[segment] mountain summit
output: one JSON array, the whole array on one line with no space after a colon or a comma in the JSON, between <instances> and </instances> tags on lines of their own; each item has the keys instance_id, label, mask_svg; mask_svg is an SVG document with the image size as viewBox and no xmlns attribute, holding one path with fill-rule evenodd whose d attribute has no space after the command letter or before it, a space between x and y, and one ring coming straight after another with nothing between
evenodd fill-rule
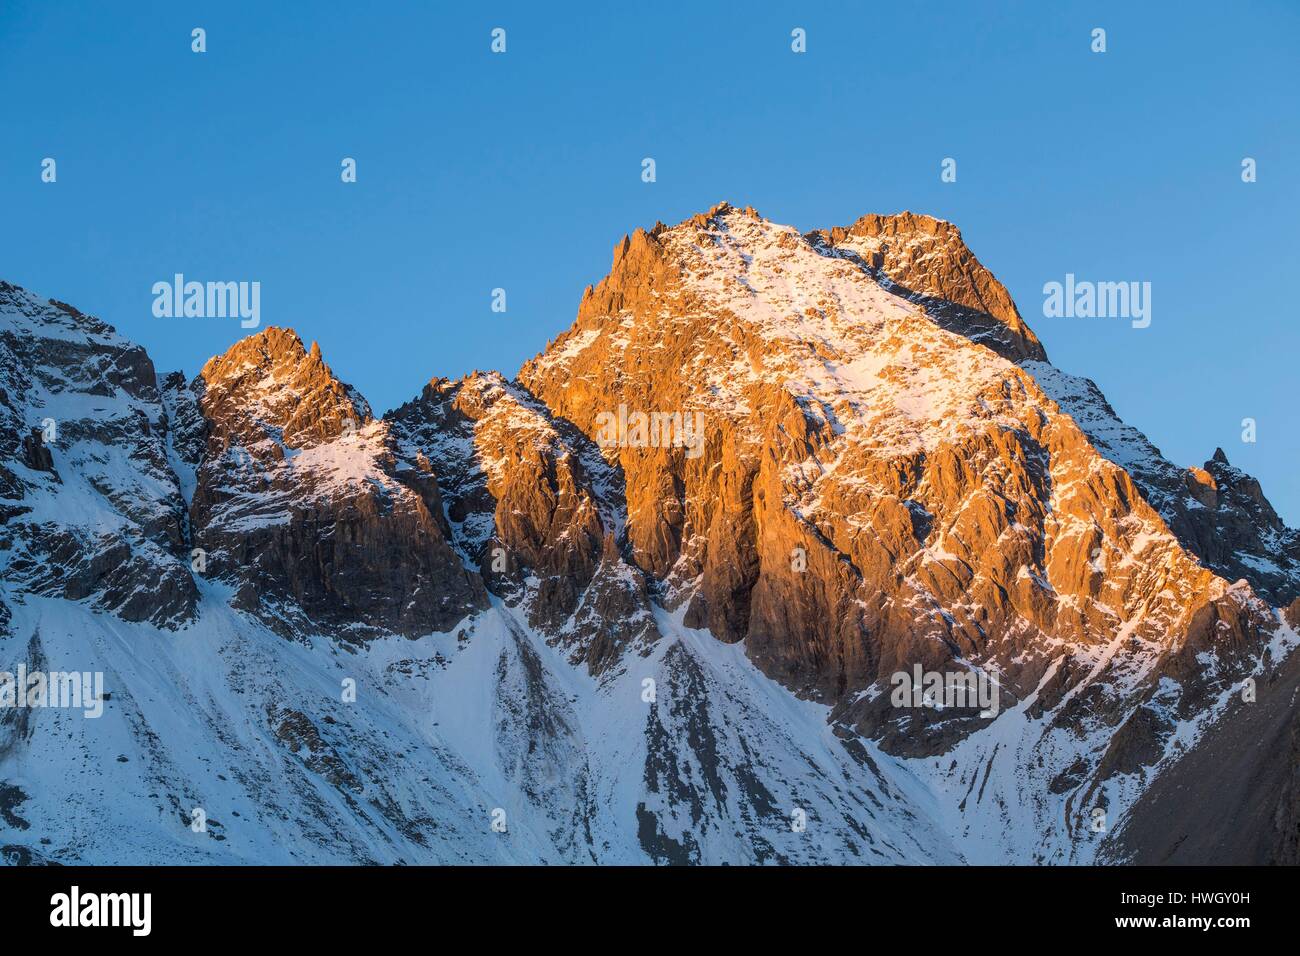
<instances>
[{"instance_id":1,"label":"mountain summit","mask_svg":"<svg viewBox=\"0 0 1300 956\"><path fill-rule=\"evenodd\" d=\"M290 330L267 329L208 362L196 379L156 378L145 353L78 311L0 284L0 393L4 447L0 603L4 654L111 674L112 703L101 725L52 711L0 725L6 840L30 860L268 862L1296 862L1299 808L1281 765L1300 729L1285 702L1295 690L1300 540L1220 450L1201 468L1179 468L1116 415L1093 382L1056 370L1007 293L947 222L905 212L805 234L725 203L676 225L636 231L615 244L609 275L584 292L575 323L511 379L493 372L440 380L382 419ZM120 794L109 825L81 834L54 774L17 772L36 747L91 766L94 786ZM1219 787L1194 766L1263 726L1281 744L1237 756L1237 771L1267 784L1250 795ZM190 833L184 816L197 804L220 823L219 839ZM1191 841L1177 814L1212 805ZM956 685L980 694L939 699Z\"/></svg>"}]
</instances>

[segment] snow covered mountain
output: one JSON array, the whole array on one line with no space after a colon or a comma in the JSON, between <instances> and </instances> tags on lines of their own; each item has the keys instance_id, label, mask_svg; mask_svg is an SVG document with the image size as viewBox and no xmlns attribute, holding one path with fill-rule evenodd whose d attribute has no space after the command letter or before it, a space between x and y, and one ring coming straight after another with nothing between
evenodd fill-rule
<instances>
[{"instance_id":1,"label":"snow covered mountain","mask_svg":"<svg viewBox=\"0 0 1300 956\"><path fill-rule=\"evenodd\" d=\"M1300 681L1300 536L1282 524L1255 482L1218 453L1202 468L1180 469L1115 414L1094 384L1056 369L1008 295L948 223L906 213L807 234L724 204L675 226L639 230L616 245L610 275L585 292L575 324L510 380L493 372L434 382L382 419L290 330L266 329L208 362L196 378L157 377L145 352L76 309L0 284L0 669L103 673L102 717L74 708L0 706L0 845L13 862L1023 863L1300 861L1300 724L1293 704ZM955 675L992 690L992 700L898 700L896 674Z\"/></svg>"}]
</instances>

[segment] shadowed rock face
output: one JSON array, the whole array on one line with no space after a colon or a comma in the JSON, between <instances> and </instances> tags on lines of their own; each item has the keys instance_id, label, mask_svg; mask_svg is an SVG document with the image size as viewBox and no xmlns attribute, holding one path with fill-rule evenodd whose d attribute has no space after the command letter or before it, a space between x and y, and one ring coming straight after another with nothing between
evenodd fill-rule
<instances>
[{"instance_id":1,"label":"shadowed rock face","mask_svg":"<svg viewBox=\"0 0 1300 956\"><path fill-rule=\"evenodd\" d=\"M27 594L55 595L130 619L177 627L193 620L204 588L282 637L333 636L363 660L388 636L458 631L432 658L399 662L405 676L473 666L475 640L495 642L471 694L445 681L433 706L487 708L448 722L492 727L484 778L517 790L547 835L519 859L601 860L624 837L653 862L955 859L1063 863L1104 855L1217 859L1223 840L1185 843L1149 821L1175 813L1201 737L1220 754L1256 719L1286 751L1294 729L1276 712L1231 706L1245 678L1286 689L1296 631L1275 609L1297 594L1300 547L1251 479L1218 454L1202 468L1180 469L1116 416L1094 384L1055 369L1006 292L948 223L904 212L805 235L725 204L676 225L636 231L616 244L609 276L584 292L575 323L510 380L493 372L430 382L418 397L380 419L292 330L267 329L208 362L192 382L174 374L158 386L146 355L95 320L3 285L0 499L1 625ZM290 769L354 802L370 799L386 759L362 759L364 735L304 706L259 703L252 718ZM892 694L895 674L919 669L988 679L995 703L904 706ZM1252 815L1250 839L1294 859L1295 786L1280 770ZM380 813L417 852L436 842L422 807L386 793ZM787 813L811 798L834 845L792 842ZM909 788L921 789L961 831L941 834L909 804ZM51 505L74 495L95 521L59 520ZM81 409L47 442L40 419L58 407ZM1091 829L1096 810L1135 820L1112 836ZM436 751L450 793L467 769ZM773 680L800 698L769 712ZM471 780L447 807L484 800ZM600 821L617 797L617 824Z\"/></svg>"},{"instance_id":2,"label":"shadowed rock face","mask_svg":"<svg viewBox=\"0 0 1300 956\"><path fill-rule=\"evenodd\" d=\"M159 396L153 366L143 349L117 336L109 326L62 303L43 300L15 286L0 281L0 567L4 578L14 587L30 593L88 602L125 620L179 627L193 618L197 593L187 566L183 498L168 461L168 421Z\"/></svg>"},{"instance_id":3,"label":"shadowed rock face","mask_svg":"<svg viewBox=\"0 0 1300 956\"><path fill-rule=\"evenodd\" d=\"M1300 657L1294 654L1279 663L1251 687L1251 702L1235 697L1225 714L1189 752L1172 763L1137 802L1102 852L1104 861L1145 865L1201 864L1211 860L1220 865L1296 865L1300 859L1300 719L1294 703L1300 690ZM1285 614L1292 623L1300 623L1300 605L1293 604Z\"/></svg>"},{"instance_id":4,"label":"shadowed rock face","mask_svg":"<svg viewBox=\"0 0 1300 956\"><path fill-rule=\"evenodd\" d=\"M1248 580L1260 595L1279 607L1300 598L1300 532L1287 528L1264 495L1258 480L1231 465L1221 449L1216 449L1214 456L1204 464L1204 471L1211 478L1214 492L1206 508L1210 518L1197 526L1197 554L1223 578Z\"/></svg>"},{"instance_id":5,"label":"shadowed rock face","mask_svg":"<svg viewBox=\"0 0 1300 956\"><path fill-rule=\"evenodd\" d=\"M428 460L439 477L454 543L467 562L479 568L488 589L512 606L521 605L529 623L562 647L574 663L584 663L592 674L601 675L617 665L626 648L646 648L655 637L645 576L625 560L616 540L625 522L623 479L592 442L569 423L553 418L549 410L525 389L495 373L477 373L458 382L432 381L419 398L390 413L392 432L403 455Z\"/></svg>"},{"instance_id":6,"label":"shadowed rock face","mask_svg":"<svg viewBox=\"0 0 1300 956\"><path fill-rule=\"evenodd\" d=\"M391 414L395 433L412 455L427 455L447 492L448 516L463 531L460 537L468 556L494 592L510 598L522 597L525 578L536 578L537 600L530 605L531 623L553 627L571 615L594 572L604 530L588 472L572 431L566 441L539 403L495 374L475 375L456 383L436 381L418 399Z\"/></svg>"}]
</instances>

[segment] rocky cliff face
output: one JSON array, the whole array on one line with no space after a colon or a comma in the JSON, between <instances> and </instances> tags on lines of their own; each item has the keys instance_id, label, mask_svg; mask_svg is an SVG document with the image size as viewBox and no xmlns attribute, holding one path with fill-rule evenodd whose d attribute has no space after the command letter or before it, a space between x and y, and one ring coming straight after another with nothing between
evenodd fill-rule
<instances>
[{"instance_id":1,"label":"rocky cliff face","mask_svg":"<svg viewBox=\"0 0 1300 956\"><path fill-rule=\"evenodd\" d=\"M1244 683L1285 684L1297 632L1278 608L1296 596L1300 549L1254 482L1218 454L1202 468L1180 469L1116 416L1094 384L1056 370L1004 289L947 223L906 213L805 234L724 204L675 226L636 231L615 246L610 275L584 293L575 324L510 380L493 372L430 382L416 399L381 418L290 330L268 329L209 362L192 382L171 375L158 388L143 353L94 320L6 286L3 367L6 648L77 657L72 622L95 633L106 613L148 627L198 626L210 638L203 652L150 665L151 631L116 670L125 740L149 740L127 789L240 805L252 791L263 810L226 829L235 859L268 859L295 825L319 835L298 843L312 859L335 859L327 833L343 834L371 860L466 859L693 862L854 861L1076 862L1158 851L1163 779L1176 780L1201 741L1228 740ZM899 704L896 674L968 675L991 699ZM1295 791L1281 774L1258 845L1294 839ZM79 444L48 443L34 426L61 401ZM22 797L49 826L59 819L30 780ZM331 703L346 676L363 687L352 707ZM180 773L186 746L203 750L205 765ZM75 481L81 512L53 509ZM150 834L155 854L176 842L166 830ZM165 709L163 680L189 702ZM503 832L485 823L498 810L513 823ZM112 513L113 533L90 535ZM228 699L214 687L250 685ZM271 807L297 807L287 824Z\"/></svg>"},{"instance_id":2,"label":"rocky cliff face","mask_svg":"<svg viewBox=\"0 0 1300 956\"><path fill-rule=\"evenodd\" d=\"M843 700L915 661L936 666L955 657L992 666L1013 700L1029 697L1057 656L1056 646L1106 646L1122 631L1157 650L1176 642L1196 606L1228 600L1221 613L1235 620L1235 602L1183 548L1125 471L1104 457L1024 369L979 343L999 321L1020 355L1042 354L999 286L970 260L955 231L915 217L861 220L862 243L850 251L854 230L812 240L726 205L673 229L639 232L616 248L612 276L585 296L575 326L521 372L520 380L551 408L596 441L600 416L620 406L655 414L701 415L703 450L625 442L608 452L626 478L629 539L637 565L666 585L669 602L687 604L686 620L725 640L745 640L750 655L783 683L827 701ZM947 248L955 267L922 271L920 251L895 261L872 246L880 237L908 249ZM889 267L926 294L921 307L879 277ZM948 287L963 300L949 309L934 297ZM975 326L950 329L962 315L974 316ZM900 241L899 234L920 225L916 242ZM899 742L919 743L915 726Z\"/></svg>"},{"instance_id":3,"label":"rocky cliff face","mask_svg":"<svg viewBox=\"0 0 1300 956\"><path fill-rule=\"evenodd\" d=\"M190 512L194 544L203 552L206 574L236 587L234 603L284 633L309 633L315 627L357 640L376 633L420 634L448 628L486 603L482 585L451 546L436 477L425 462L405 460L393 451L387 423L375 421L365 400L331 374L314 342L309 352L293 332L271 327L207 363L194 383L173 393L176 419L192 422L206 436L201 457L188 461L195 473Z\"/></svg>"},{"instance_id":4,"label":"rocky cliff face","mask_svg":"<svg viewBox=\"0 0 1300 956\"><path fill-rule=\"evenodd\" d=\"M1098 452L1127 471L1147 501L1157 510L1179 542L1203 564L1224 580L1247 580L1258 594L1275 606L1287 605L1300 594L1300 534L1284 525L1263 494L1258 481L1231 466L1220 448L1203 467L1181 468L1168 461L1138 430L1122 422L1093 382L1063 372L1043 362L1031 361L1024 364L1041 386L1082 429Z\"/></svg>"},{"instance_id":5,"label":"rocky cliff face","mask_svg":"<svg viewBox=\"0 0 1300 956\"><path fill-rule=\"evenodd\" d=\"M0 282L0 530L0 553L5 578L16 591L83 601L125 619L179 627L194 616L197 592L189 572L185 532L185 504L170 462L168 420L159 396L154 369L143 349L117 336L109 326L64 304L40 299L20 288Z\"/></svg>"}]
</instances>

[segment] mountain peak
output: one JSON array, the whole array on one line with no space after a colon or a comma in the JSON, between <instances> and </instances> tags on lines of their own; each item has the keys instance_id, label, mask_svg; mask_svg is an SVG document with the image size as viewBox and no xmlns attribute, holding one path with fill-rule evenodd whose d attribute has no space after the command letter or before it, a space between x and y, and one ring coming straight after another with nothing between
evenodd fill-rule
<instances>
[{"instance_id":1,"label":"mountain peak","mask_svg":"<svg viewBox=\"0 0 1300 956\"><path fill-rule=\"evenodd\" d=\"M961 235L960 230L951 222L931 215L905 210L895 214L885 214L869 213L859 217L854 223L845 229L834 228L831 232L842 231L848 234L910 236L920 234L936 236L950 236L960 239Z\"/></svg>"},{"instance_id":2,"label":"mountain peak","mask_svg":"<svg viewBox=\"0 0 1300 956\"><path fill-rule=\"evenodd\" d=\"M609 342L645 338L659 344L641 360L667 358L667 342L679 340L689 324L694 328L681 343L682 359L691 352L705 378L715 379L724 357L747 353L739 370L745 380L783 374L806 360L809 350L826 358L830 348L843 363L882 342L870 330L894 332L899 318L914 315L1015 362L1047 359L1041 344L1021 318L1007 290L973 256L955 225L935 217L909 212L860 216L851 226L807 233L763 218L756 211L723 201L670 227L635 230L615 244L609 275L584 292L576 323L522 371L526 378L551 365L567 364L604 335ZM715 396L731 392L734 380L712 389ZM709 322L696 321L707 312L717 317Z\"/></svg>"},{"instance_id":3,"label":"mountain peak","mask_svg":"<svg viewBox=\"0 0 1300 956\"><path fill-rule=\"evenodd\" d=\"M222 355L212 357L203 368L222 368L227 371L242 364L263 368L288 362L296 362L306 357L307 353L298 334L291 328L268 326L260 331L236 341Z\"/></svg>"},{"instance_id":4,"label":"mountain peak","mask_svg":"<svg viewBox=\"0 0 1300 956\"><path fill-rule=\"evenodd\" d=\"M991 349L1012 362L1047 361L1044 347L1020 315L1007 289L975 258L955 224L933 216L909 212L863 215L847 227L815 230L805 234L762 217L753 207L740 208L726 200L671 227L658 223L648 231L638 228L615 244L609 276L584 293L578 323L587 315L607 315L626 310L637 312L646 301L683 294L683 285L726 287L735 282L744 286L750 266L736 263L733 256L717 254L730 248L745 262L752 260L756 246L791 251L801 243L824 258L848 260L893 296L916 305L936 324ZM819 271L815 260L805 258L805 275Z\"/></svg>"},{"instance_id":5,"label":"mountain peak","mask_svg":"<svg viewBox=\"0 0 1300 956\"><path fill-rule=\"evenodd\" d=\"M114 351L129 350L142 354L142 349L116 333L112 326L64 302L51 298L47 299L24 287L0 280L0 328L7 328L17 333L39 337L77 338L94 348L105 348Z\"/></svg>"},{"instance_id":6,"label":"mountain peak","mask_svg":"<svg viewBox=\"0 0 1300 956\"><path fill-rule=\"evenodd\" d=\"M711 219L723 217L730 213L737 213L751 219L764 221L764 217L751 206L740 207L726 200L722 200L716 204L703 215L690 217L687 221L692 222L701 219Z\"/></svg>"},{"instance_id":7,"label":"mountain peak","mask_svg":"<svg viewBox=\"0 0 1300 956\"><path fill-rule=\"evenodd\" d=\"M932 216L905 211L894 215L866 214L849 226L809 233L809 239L815 243L859 258L888 289L922 306L936 323L993 349L1012 361L1047 361L1046 353L1037 337L1021 317L1007 289L975 258L955 224Z\"/></svg>"},{"instance_id":8,"label":"mountain peak","mask_svg":"<svg viewBox=\"0 0 1300 956\"><path fill-rule=\"evenodd\" d=\"M234 344L225 353L209 360L200 371L203 410L207 417L249 437L262 434L269 428L279 432L279 439L289 448L313 445L334 438L353 427L362 425L372 417L369 405L355 389L339 380L325 362L317 341L307 350L295 330L271 326Z\"/></svg>"}]
</instances>

